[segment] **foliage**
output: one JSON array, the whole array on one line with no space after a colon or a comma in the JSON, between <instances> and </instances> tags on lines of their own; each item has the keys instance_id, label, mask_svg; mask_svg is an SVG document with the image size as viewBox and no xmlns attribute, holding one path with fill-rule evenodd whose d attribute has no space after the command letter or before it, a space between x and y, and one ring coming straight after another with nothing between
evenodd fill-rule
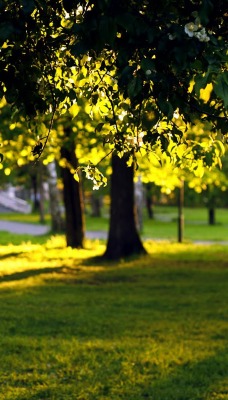
<instances>
[{"instance_id":1,"label":"foliage","mask_svg":"<svg viewBox=\"0 0 228 400\"><path fill-rule=\"evenodd\" d=\"M194 127L189 128L183 136L186 143L183 143L176 148L171 139L165 154L162 150L161 145L157 144L155 151L148 154L143 148L137 156L139 167L137 171L144 183L152 182L161 188L162 193L170 194L176 188L180 187L183 179L189 187L199 193L213 187L220 189L222 191L226 191L228 184L226 170L226 162L225 152L227 145L223 145L219 140L216 140L210 129L210 124L198 121Z\"/></svg>"},{"instance_id":2,"label":"foliage","mask_svg":"<svg viewBox=\"0 0 228 400\"><path fill-rule=\"evenodd\" d=\"M11 104L28 118L31 126L41 123L39 116L46 112L50 114L49 133L55 111L63 115L69 108L74 116L77 116L79 99L84 98L89 102L91 116L99 112L101 120L97 125L97 131L101 136L106 147L117 150L120 155L124 152L128 152L133 162L135 155L143 145L148 152L155 152L159 145L162 152L176 155L179 148L188 147L189 151L193 150L196 162L200 164L202 157L210 167L212 159L217 162L223 153L223 147L218 145L215 160L214 155L215 141L227 133L227 117L226 110L228 105L227 78L227 59L226 2L221 0L214 3L208 0L203 0L197 3L193 0L183 1L162 0L158 3L145 1L122 1L117 4L115 0L101 0L96 2L89 0L55 2L51 0L34 0L3 1L1 3L0 36L1 45L0 60L1 75L0 88L1 94ZM190 125L195 124L198 120L209 121L211 125L212 139L208 149L185 138L184 133ZM181 125L176 120L175 115L180 115ZM185 164L185 157L181 163Z\"/></svg>"},{"instance_id":3,"label":"foliage","mask_svg":"<svg viewBox=\"0 0 228 400\"><path fill-rule=\"evenodd\" d=\"M44 119L34 127L34 132L30 127L27 135L26 133L28 128L24 117L20 115L20 118L12 117L10 107L6 105L5 101L2 101L0 108L1 121L0 130L2 145L2 150L4 153L4 162L0 163L0 167L7 176L11 175L13 171L17 171L20 169L27 170L32 174L42 154L42 163L46 165L56 159L61 167L67 167L72 173L77 181L82 170L86 177L93 180L93 186L98 189L101 185L106 186L107 179L103 174L100 166L101 160L103 165L103 173L106 169L109 161L104 149L103 144L96 132L96 127L98 119L96 115L92 120L87 111L88 107L84 100L79 100L77 106L77 120L75 117L75 109L70 108L61 118L54 118L52 124L52 130L48 132L50 121L48 117ZM60 150L62 146L72 147L76 147L76 152L79 159L79 166L76 171L65 159L61 158ZM50 140L48 146L44 146L48 135ZM70 134L66 136L66 130L70 130ZM97 166L99 163L99 171Z\"/></svg>"},{"instance_id":4,"label":"foliage","mask_svg":"<svg viewBox=\"0 0 228 400\"><path fill-rule=\"evenodd\" d=\"M225 398L227 387L227 326L225 317L227 312L227 270L226 265L227 247L204 247L188 245L166 245L166 254L163 245L153 243L149 255L138 260L109 264L109 269L97 260L89 258L99 254L102 249L79 250L65 249L61 241L51 240L44 247L31 245L1 247L0 274L1 295L0 325L1 350L1 375L0 396L7 400L36 400L40 399L71 400L74 393L78 399L90 400L119 399L140 400L147 398L159 400L168 399L204 400Z\"/></svg>"}]
</instances>

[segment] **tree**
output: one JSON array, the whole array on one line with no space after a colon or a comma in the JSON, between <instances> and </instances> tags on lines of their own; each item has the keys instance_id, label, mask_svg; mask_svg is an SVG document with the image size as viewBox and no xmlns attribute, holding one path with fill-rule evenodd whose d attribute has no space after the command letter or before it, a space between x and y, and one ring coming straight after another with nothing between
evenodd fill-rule
<instances>
[{"instance_id":1,"label":"tree","mask_svg":"<svg viewBox=\"0 0 228 400\"><path fill-rule=\"evenodd\" d=\"M148 152L156 152L158 143L163 153L169 155L174 164L183 167L186 163L193 172L196 164L206 164L219 160L220 154L215 154L214 148L227 132L228 81L227 64L227 19L226 1L218 0L215 4L208 0L203 0L197 3L193 0L163 0L155 2L129 0L120 2L113 0L93 1L89 0L75 1L63 0L62 2L25 0L5 1L0 4L0 42L2 46L0 54L0 66L2 73L0 79L0 94L23 114L30 117L30 126L39 124L38 114L50 113L50 131L55 112L62 113L81 98L87 98L91 105L91 115L98 109L102 119L97 128L107 148L115 149L120 155L126 154L131 162L135 163L135 154L144 146ZM196 143L183 134L189 124L195 124L198 120L209 121L211 125L211 139L210 148L206 148L200 143ZM190 163L188 157L179 157L177 149L192 149L195 162ZM89 173L96 181L97 169L90 167ZM181 124L176 123L175 114L181 115Z\"/></svg>"},{"instance_id":2,"label":"tree","mask_svg":"<svg viewBox=\"0 0 228 400\"><path fill-rule=\"evenodd\" d=\"M70 165L70 168L62 168L63 190L63 195L66 213L66 237L67 245L76 248L84 248L85 224L84 219L83 208L82 191L81 182L75 180L73 175L70 170L72 167L75 171L78 167L78 162L75 151L75 147L74 143L70 137L71 132L69 127L65 129L66 133L67 140L61 149L61 155L62 159L66 161L66 163Z\"/></svg>"},{"instance_id":3,"label":"tree","mask_svg":"<svg viewBox=\"0 0 228 400\"><path fill-rule=\"evenodd\" d=\"M228 103L227 91L226 50L227 39L226 22L226 2L221 0L214 4L207 0L203 0L197 4L193 1L181 1L161 0L159 4L146 1L136 2L132 0L118 3L114 0L94 2L86 0L79 2L66 0L62 2L25 0L15 1L1 1L0 37L1 45L0 61L1 73L1 94L6 97L8 103L12 103L27 115L34 116L41 112L51 112L64 110L74 102L80 94L90 97L93 103L101 106L101 101L104 96L114 104L122 99L118 110L128 112L128 121L122 120L121 129L113 139L117 147L126 142L129 134L137 139L137 133L144 132L144 143L152 145L160 135L165 149L165 144L169 139L166 132L157 133L157 127L164 119L170 122L169 132L180 142L183 132L172 122L174 112L178 109L185 121L194 123L197 117L213 121L215 131L227 132L227 119L225 113ZM116 119L106 121L111 126L116 125Z\"/></svg>"},{"instance_id":4,"label":"tree","mask_svg":"<svg viewBox=\"0 0 228 400\"><path fill-rule=\"evenodd\" d=\"M134 195L134 185L133 181L134 169L133 165L129 167L127 165L125 157L120 158L115 153L112 157L112 166L113 172L111 178L111 213L107 247L105 254L105 257L109 259L116 259L128 256L135 253L138 254L143 254L145 251L136 228L135 218Z\"/></svg>"},{"instance_id":5,"label":"tree","mask_svg":"<svg viewBox=\"0 0 228 400\"><path fill-rule=\"evenodd\" d=\"M56 163L53 161L47 165L48 179L47 178L49 189L50 206L51 222L51 230L56 233L59 232L63 232L65 224L64 223L61 210L60 197L60 193L58 189L57 178Z\"/></svg>"}]
</instances>

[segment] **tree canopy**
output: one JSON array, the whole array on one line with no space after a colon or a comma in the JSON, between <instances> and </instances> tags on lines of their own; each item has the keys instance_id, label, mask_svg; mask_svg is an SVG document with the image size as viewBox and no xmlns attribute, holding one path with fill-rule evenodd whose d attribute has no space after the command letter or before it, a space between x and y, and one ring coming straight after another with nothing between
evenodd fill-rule
<instances>
[{"instance_id":1,"label":"tree canopy","mask_svg":"<svg viewBox=\"0 0 228 400\"><path fill-rule=\"evenodd\" d=\"M54 113L64 114L69 107L72 114L77 113L77 100L84 97L90 105L90 117L99 112L100 121L95 130L103 136L103 143L121 153L126 152L135 160L135 154L143 147L150 152L159 146L162 152L166 152L177 163L184 163L188 157L172 157L178 147L192 148L195 160L199 159L209 166L218 159L224 152L222 141L227 132L228 82L227 59L227 10L225 1L196 0L162 0L158 2L129 0L118 1L114 0L64 0L57 2L50 0L2 0L0 4L0 66L1 70L0 83L0 96L5 98L15 111L24 115L32 126L39 123L41 114L50 114L47 138L52 126ZM211 142L209 148L193 141L186 133L190 126L200 121L209 121Z\"/></svg>"}]
</instances>

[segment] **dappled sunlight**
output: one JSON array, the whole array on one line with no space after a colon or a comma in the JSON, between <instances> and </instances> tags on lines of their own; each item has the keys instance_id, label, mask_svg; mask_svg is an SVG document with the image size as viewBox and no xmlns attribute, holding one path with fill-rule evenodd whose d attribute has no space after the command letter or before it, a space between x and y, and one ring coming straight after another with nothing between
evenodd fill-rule
<instances>
[{"instance_id":1,"label":"dappled sunlight","mask_svg":"<svg viewBox=\"0 0 228 400\"><path fill-rule=\"evenodd\" d=\"M68 279L76 279L76 275L80 275L80 280L82 278L82 271L86 270L83 274L87 274L97 270L97 266L90 265L89 271L87 266L82 266L83 260L102 255L104 251L104 245L97 241L95 243L87 240L85 249L73 249L69 247L65 247L65 242L62 236L53 237L44 245L36 245L29 243L24 243L20 245L0 246L0 287L23 287L43 284L47 280Z\"/></svg>"},{"instance_id":2,"label":"dappled sunlight","mask_svg":"<svg viewBox=\"0 0 228 400\"><path fill-rule=\"evenodd\" d=\"M151 256L158 256L162 258L166 258L166 260L169 255L172 259L181 260L201 260L199 261L207 260L207 262L212 261L221 261L227 264L227 268L228 266L228 246L221 245L215 244L210 245L210 243L201 244L185 243L176 243L168 240L160 241L147 240L144 244L146 249ZM210 256L208 260L209 254Z\"/></svg>"},{"instance_id":3,"label":"dappled sunlight","mask_svg":"<svg viewBox=\"0 0 228 400\"><path fill-rule=\"evenodd\" d=\"M0 396L10 400L34 400L50 398L72 400L72 392L80 399L136 399L148 398L160 400L167 399L218 399L228 382L227 371L228 364L227 351L227 279L228 269L224 268L222 263L209 263L216 256L220 261L228 252L221 246L206 247L189 244L146 242L147 255L113 262L108 262L97 257L105 252L102 242L87 242L84 250L65 248L63 237L54 237L43 246L30 244L0 247L0 314L1 364L0 369L1 377Z\"/></svg>"},{"instance_id":4,"label":"dappled sunlight","mask_svg":"<svg viewBox=\"0 0 228 400\"><path fill-rule=\"evenodd\" d=\"M109 281L108 275L116 271L120 274L120 279L125 280L124 276L119 271L126 271L130 268L146 267L153 268L159 267L158 259L163 261L164 265L178 261L185 262L196 261L200 261L203 268L205 259L207 267L214 267L214 261L220 261L220 265L224 267L228 267L227 257L228 253L227 247L217 245L209 246L197 245L188 243L184 244L174 243L167 241L145 241L144 244L148 254L140 257L134 257L114 263L96 258L103 254L105 249L104 244L98 241L87 241L85 249L73 249L70 247L65 247L65 241L63 236L53 236L45 245L26 243L19 245L0 246L0 287L18 287L45 284L46 281L53 282L60 280L70 283L77 282L88 282L98 284L106 279ZM106 270L102 278L97 276L94 279L93 275ZM127 276L127 280L135 279ZM210 254L210 258L208 261L208 254Z\"/></svg>"}]
</instances>

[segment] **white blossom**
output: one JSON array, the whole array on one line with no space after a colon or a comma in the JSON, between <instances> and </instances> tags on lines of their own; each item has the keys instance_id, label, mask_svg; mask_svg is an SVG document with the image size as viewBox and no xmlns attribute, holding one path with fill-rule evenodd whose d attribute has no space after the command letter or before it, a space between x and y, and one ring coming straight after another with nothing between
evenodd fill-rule
<instances>
[{"instance_id":1,"label":"white blossom","mask_svg":"<svg viewBox=\"0 0 228 400\"><path fill-rule=\"evenodd\" d=\"M197 25L196 25L192 22L186 24L184 29L186 34L190 37L193 37L194 36L194 32L197 31L198 27Z\"/></svg>"},{"instance_id":2,"label":"white blossom","mask_svg":"<svg viewBox=\"0 0 228 400\"><path fill-rule=\"evenodd\" d=\"M186 24L184 28L186 34L190 37L196 37L199 41L204 42L208 42L210 39L211 38L207 35L205 27L200 30L199 29L201 26L197 18L196 23L192 22Z\"/></svg>"},{"instance_id":3,"label":"white blossom","mask_svg":"<svg viewBox=\"0 0 228 400\"><path fill-rule=\"evenodd\" d=\"M195 37L197 37L199 41L204 42L208 42L210 39L207 35L205 28L204 28L200 31L195 33Z\"/></svg>"}]
</instances>

